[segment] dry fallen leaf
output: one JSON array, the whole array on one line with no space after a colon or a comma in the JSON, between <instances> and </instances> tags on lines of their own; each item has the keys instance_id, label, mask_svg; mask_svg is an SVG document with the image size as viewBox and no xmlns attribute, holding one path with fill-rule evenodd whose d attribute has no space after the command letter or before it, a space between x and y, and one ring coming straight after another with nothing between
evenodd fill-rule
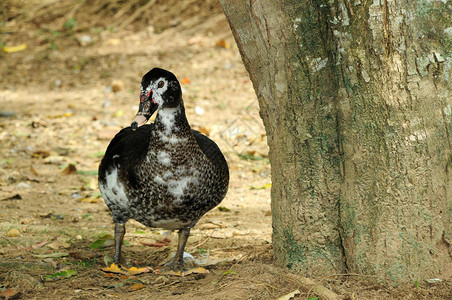
<instances>
[{"instance_id":1,"label":"dry fallen leaf","mask_svg":"<svg viewBox=\"0 0 452 300\"><path fill-rule=\"evenodd\" d=\"M276 299L279 300L289 300L296 296L300 294L300 292L297 288L297 290L295 290L290 293L285 295L278 298Z\"/></svg>"},{"instance_id":2,"label":"dry fallen leaf","mask_svg":"<svg viewBox=\"0 0 452 300\"><path fill-rule=\"evenodd\" d=\"M10 229L7 233L7 236L10 237L19 237L21 234L19 230L15 228Z\"/></svg>"},{"instance_id":3,"label":"dry fallen leaf","mask_svg":"<svg viewBox=\"0 0 452 300\"><path fill-rule=\"evenodd\" d=\"M0 296L1 298L6 300L9 299L17 299L19 298L21 293L18 291L13 290L15 289L10 289L0 292Z\"/></svg>"},{"instance_id":4,"label":"dry fallen leaf","mask_svg":"<svg viewBox=\"0 0 452 300\"><path fill-rule=\"evenodd\" d=\"M0 201L11 200L22 200L22 196L21 198L20 194L17 194L3 198L0 199Z\"/></svg>"},{"instance_id":5,"label":"dry fallen leaf","mask_svg":"<svg viewBox=\"0 0 452 300\"><path fill-rule=\"evenodd\" d=\"M182 84L189 84L191 82L189 78L187 77L183 78L180 82Z\"/></svg>"},{"instance_id":6,"label":"dry fallen leaf","mask_svg":"<svg viewBox=\"0 0 452 300\"><path fill-rule=\"evenodd\" d=\"M37 249L42 247L48 243L47 241L44 241L36 243L30 247L27 247L26 250L32 250Z\"/></svg>"},{"instance_id":7,"label":"dry fallen leaf","mask_svg":"<svg viewBox=\"0 0 452 300\"><path fill-rule=\"evenodd\" d=\"M136 283L134 284L129 288L133 291L139 290L144 288L145 286L141 283Z\"/></svg>"},{"instance_id":8,"label":"dry fallen leaf","mask_svg":"<svg viewBox=\"0 0 452 300\"><path fill-rule=\"evenodd\" d=\"M214 44L218 47L224 48L226 49L230 49L231 47L231 46L226 40L222 39L220 40L219 40Z\"/></svg>"},{"instance_id":9,"label":"dry fallen leaf","mask_svg":"<svg viewBox=\"0 0 452 300\"><path fill-rule=\"evenodd\" d=\"M114 263L113 263L109 266L111 267L101 268L101 270L108 273L121 274L127 275L128 273L125 268L120 267Z\"/></svg>"},{"instance_id":10,"label":"dry fallen leaf","mask_svg":"<svg viewBox=\"0 0 452 300\"><path fill-rule=\"evenodd\" d=\"M102 268L101 270L108 273L122 274L125 275L136 275L144 273L147 273L152 271L152 269L148 267L142 268L130 267L132 268L127 268L120 266L119 266L114 263L113 263L109 266L111 267Z\"/></svg>"},{"instance_id":11,"label":"dry fallen leaf","mask_svg":"<svg viewBox=\"0 0 452 300\"><path fill-rule=\"evenodd\" d=\"M156 247L161 247L166 246L171 243L171 239L165 238L163 240L151 243L149 242L141 241L140 243L145 246Z\"/></svg>"},{"instance_id":12,"label":"dry fallen leaf","mask_svg":"<svg viewBox=\"0 0 452 300\"><path fill-rule=\"evenodd\" d=\"M115 93L119 92L120 91L124 88L124 83L120 80L113 80L111 84L112 91Z\"/></svg>"},{"instance_id":13,"label":"dry fallen leaf","mask_svg":"<svg viewBox=\"0 0 452 300\"><path fill-rule=\"evenodd\" d=\"M70 163L70 164L67 165L66 168L63 169L62 173L66 175L75 174L77 174L77 170L75 165Z\"/></svg>"},{"instance_id":14,"label":"dry fallen leaf","mask_svg":"<svg viewBox=\"0 0 452 300\"><path fill-rule=\"evenodd\" d=\"M14 46L3 46L2 49L5 53L10 53L19 52L25 50L27 48L27 44L25 43L22 44Z\"/></svg>"},{"instance_id":15,"label":"dry fallen leaf","mask_svg":"<svg viewBox=\"0 0 452 300\"><path fill-rule=\"evenodd\" d=\"M30 170L31 172L34 176L38 176L38 172L36 170L33 166L30 166Z\"/></svg>"},{"instance_id":16,"label":"dry fallen leaf","mask_svg":"<svg viewBox=\"0 0 452 300\"><path fill-rule=\"evenodd\" d=\"M184 271L172 271L174 270L163 271L160 269L154 271L154 273L158 274L167 275L177 276L182 277L187 276L191 274L208 274L209 272L208 270L202 267L198 267L196 268L191 269Z\"/></svg>"},{"instance_id":17,"label":"dry fallen leaf","mask_svg":"<svg viewBox=\"0 0 452 300\"><path fill-rule=\"evenodd\" d=\"M147 273L152 271L152 269L148 267L140 268L132 267L128 269L127 268L128 273L132 275L136 275L144 273Z\"/></svg>"}]
</instances>

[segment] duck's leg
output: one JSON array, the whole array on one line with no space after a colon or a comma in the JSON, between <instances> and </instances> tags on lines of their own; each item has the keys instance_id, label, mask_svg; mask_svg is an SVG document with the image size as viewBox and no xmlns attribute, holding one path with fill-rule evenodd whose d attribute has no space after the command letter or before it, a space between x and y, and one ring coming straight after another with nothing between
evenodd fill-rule
<instances>
[{"instance_id":1,"label":"duck's leg","mask_svg":"<svg viewBox=\"0 0 452 300\"><path fill-rule=\"evenodd\" d=\"M177 250L175 255L170 261L165 264L165 268L166 267L174 271L184 271L184 267L183 256L185 246L190 233L190 228L180 228L178 232L179 237Z\"/></svg>"},{"instance_id":2,"label":"duck's leg","mask_svg":"<svg viewBox=\"0 0 452 300\"><path fill-rule=\"evenodd\" d=\"M113 261L116 265L119 265L124 262L122 258L121 251L124 236L126 231L125 226L125 224L119 223L115 223L115 232L114 230L115 236L115 252L114 256Z\"/></svg>"}]
</instances>

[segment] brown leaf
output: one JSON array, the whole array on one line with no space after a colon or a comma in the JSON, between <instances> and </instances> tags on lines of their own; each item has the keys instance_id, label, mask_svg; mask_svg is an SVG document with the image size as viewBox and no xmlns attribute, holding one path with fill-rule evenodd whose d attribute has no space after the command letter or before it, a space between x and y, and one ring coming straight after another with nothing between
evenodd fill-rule
<instances>
[{"instance_id":1,"label":"brown leaf","mask_svg":"<svg viewBox=\"0 0 452 300\"><path fill-rule=\"evenodd\" d=\"M171 243L171 239L166 238L160 241L156 241L158 242L153 243L142 241L140 243L145 246L156 247L161 247L166 246Z\"/></svg>"},{"instance_id":2,"label":"brown leaf","mask_svg":"<svg viewBox=\"0 0 452 300\"><path fill-rule=\"evenodd\" d=\"M42 247L48 243L47 241L41 241L43 242L39 242L31 246L32 249L37 249Z\"/></svg>"},{"instance_id":3,"label":"brown leaf","mask_svg":"<svg viewBox=\"0 0 452 300\"><path fill-rule=\"evenodd\" d=\"M79 252L75 251L68 254L72 257L73 257L77 259L84 260L92 259L96 257L96 253L90 252Z\"/></svg>"},{"instance_id":4,"label":"brown leaf","mask_svg":"<svg viewBox=\"0 0 452 300\"><path fill-rule=\"evenodd\" d=\"M218 47L224 48L226 49L230 49L231 47L231 46L226 40L222 39L220 40L219 40L214 44Z\"/></svg>"},{"instance_id":5,"label":"brown leaf","mask_svg":"<svg viewBox=\"0 0 452 300\"><path fill-rule=\"evenodd\" d=\"M2 291L0 294L1 298L13 300L11 299L18 299L20 297L21 293L12 289L7 289L9 290Z\"/></svg>"},{"instance_id":6,"label":"brown leaf","mask_svg":"<svg viewBox=\"0 0 452 300\"><path fill-rule=\"evenodd\" d=\"M30 170L31 172L34 176L38 176L38 172L36 170L33 166L30 166Z\"/></svg>"},{"instance_id":7,"label":"brown leaf","mask_svg":"<svg viewBox=\"0 0 452 300\"><path fill-rule=\"evenodd\" d=\"M163 243L152 243L141 241L140 242L141 244L145 246L154 247L161 247L166 246L169 244Z\"/></svg>"},{"instance_id":8,"label":"brown leaf","mask_svg":"<svg viewBox=\"0 0 452 300\"><path fill-rule=\"evenodd\" d=\"M33 245L25 248L26 251L31 251L42 247L48 243L47 241L44 241L36 243Z\"/></svg>"},{"instance_id":9,"label":"brown leaf","mask_svg":"<svg viewBox=\"0 0 452 300\"><path fill-rule=\"evenodd\" d=\"M66 175L75 174L77 173L77 170L75 165L70 163L71 164L68 164L66 168L63 169L62 173Z\"/></svg>"},{"instance_id":10,"label":"brown leaf","mask_svg":"<svg viewBox=\"0 0 452 300\"><path fill-rule=\"evenodd\" d=\"M16 195L9 196L5 198L0 199L0 201L13 200L22 200L22 196L21 198L20 194L14 194Z\"/></svg>"},{"instance_id":11,"label":"brown leaf","mask_svg":"<svg viewBox=\"0 0 452 300\"><path fill-rule=\"evenodd\" d=\"M124 88L124 83L120 80L113 80L112 84L111 82L111 87L113 92L116 93L120 91Z\"/></svg>"},{"instance_id":12,"label":"brown leaf","mask_svg":"<svg viewBox=\"0 0 452 300\"><path fill-rule=\"evenodd\" d=\"M145 286L141 283L136 283L134 284L129 288L133 291L139 290L144 288Z\"/></svg>"}]
</instances>

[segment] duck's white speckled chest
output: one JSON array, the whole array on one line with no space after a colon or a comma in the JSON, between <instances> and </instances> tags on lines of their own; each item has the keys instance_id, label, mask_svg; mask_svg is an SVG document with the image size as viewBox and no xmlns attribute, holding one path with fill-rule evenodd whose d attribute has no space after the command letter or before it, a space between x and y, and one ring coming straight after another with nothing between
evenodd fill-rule
<instances>
[{"instance_id":1,"label":"duck's white speckled chest","mask_svg":"<svg viewBox=\"0 0 452 300\"><path fill-rule=\"evenodd\" d=\"M170 195L174 199L173 202L176 206L187 195L194 190L197 190L197 186L202 178L200 172L196 169L193 161L188 160L186 164L182 165L178 164L178 157L177 159L172 151L162 150L149 152L147 161L151 162L152 167L148 168L151 170L149 180L153 181L157 186L161 193Z\"/></svg>"}]
</instances>

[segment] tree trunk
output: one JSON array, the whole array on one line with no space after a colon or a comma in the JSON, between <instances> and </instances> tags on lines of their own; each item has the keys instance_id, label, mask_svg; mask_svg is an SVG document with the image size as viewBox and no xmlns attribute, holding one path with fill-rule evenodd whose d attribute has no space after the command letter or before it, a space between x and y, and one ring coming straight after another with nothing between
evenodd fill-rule
<instances>
[{"instance_id":1,"label":"tree trunk","mask_svg":"<svg viewBox=\"0 0 452 300\"><path fill-rule=\"evenodd\" d=\"M268 138L272 168L273 247L277 262L299 272L310 275L350 272L372 275L381 280L403 282L448 275L445 270L452 270L452 148L451 144L452 124L450 81L452 61L450 57L452 47L449 6L445 1L373 0L369 1L330 0L326 1L290 0L268 1L220 0L256 92Z\"/></svg>"}]
</instances>

